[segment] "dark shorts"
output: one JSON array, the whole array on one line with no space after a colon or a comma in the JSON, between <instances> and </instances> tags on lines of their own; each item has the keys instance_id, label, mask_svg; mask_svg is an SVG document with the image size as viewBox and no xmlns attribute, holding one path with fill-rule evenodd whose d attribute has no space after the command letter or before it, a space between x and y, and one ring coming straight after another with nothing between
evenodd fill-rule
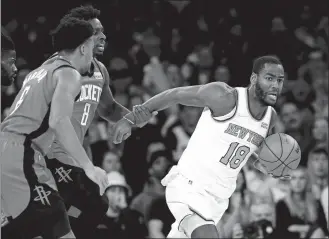
<instances>
[{"instance_id":1,"label":"dark shorts","mask_svg":"<svg viewBox=\"0 0 329 239\"><path fill-rule=\"evenodd\" d=\"M54 158L46 158L47 166L52 173L57 185L57 187L62 198L63 198L70 215L70 210L71 206L78 208L81 212L90 215L104 215L108 208L108 204L106 200L99 194L99 186L89 179L81 168L66 164L65 164ZM78 214L73 217L79 216ZM69 157L67 160L70 161Z\"/></svg>"},{"instance_id":2,"label":"dark shorts","mask_svg":"<svg viewBox=\"0 0 329 239\"><path fill-rule=\"evenodd\" d=\"M22 235L26 238L30 238L41 235L45 238L58 238L65 235L71 231L68 218L63 200L56 190L55 182L50 172L46 167L44 158L38 151L33 149L30 142L25 137L20 135L0 132L1 174L1 212L7 217L8 223L2 226L3 236L10 238L18 238Z\"/></svg>"}]
</instances>

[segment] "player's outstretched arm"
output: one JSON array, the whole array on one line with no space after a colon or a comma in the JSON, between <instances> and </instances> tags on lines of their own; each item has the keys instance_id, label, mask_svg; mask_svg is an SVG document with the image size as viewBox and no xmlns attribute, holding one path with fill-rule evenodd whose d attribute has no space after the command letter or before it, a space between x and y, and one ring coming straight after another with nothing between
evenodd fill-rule
<instances>
[{"instance_id":1,"label":"player's outstretched arm","mask_svg":"<svg viewBox=\"0 0 329 239\"><path fill-rule=\"evenodd\" d=\"M73 107L75 98L78 94L81 88L80 81L80 75L75 69L71 68L63 68L58 70L54 73L54 77L57 82L56 88L52 99L50 116L49 121L49 125L54 131L58 140L69 154L73 157L81 168L85 169L92 168L93 166L81 144L71 123L70 119L72 115Z\"/></svg>"},{"instance_id":2,"label":"player's outstretched arm","mask_svg":"<svg viewBox=\"0 0 329 239\"><path fill-rule=\"evenodd\" d=\"M233 89L226 84L222 82L214 82L209 84L174 88L167 90L153 97L144 103L143 106L147 107L151 112L156 111L162 110L167 108L174 104L180 104L188 106L203 107L208 107L214 112L220 111L221 108L228 106L230 107L235 105L235 97L233 93Z\"/></svg>"}]
</instances>

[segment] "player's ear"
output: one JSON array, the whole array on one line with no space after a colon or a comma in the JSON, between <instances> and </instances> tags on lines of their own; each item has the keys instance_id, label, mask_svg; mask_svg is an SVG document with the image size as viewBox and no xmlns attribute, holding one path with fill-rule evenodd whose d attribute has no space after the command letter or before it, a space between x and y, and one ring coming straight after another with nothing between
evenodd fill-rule
<instances>
[{"instance_id":1,"label":"player's ear","mask_svg":"<svg viewBox=\"0 0 329 239\"><path fill-rule=\"evenodd\" d=\"M250 79L251 84L254 85L256 84L257 80L257 74L253 73L252 72Z\"/></svg>"},{"instance_id":2,"label":"player's ear","mask_svg":"<svg viewBox=\"0 0 329 239\"><path fill-rule=\"evenodd\" d=\"M86 49L85 45L83 44L81 44L80 49L81 54L84 55L85 55Z\"/></svg>"}]
</instances>

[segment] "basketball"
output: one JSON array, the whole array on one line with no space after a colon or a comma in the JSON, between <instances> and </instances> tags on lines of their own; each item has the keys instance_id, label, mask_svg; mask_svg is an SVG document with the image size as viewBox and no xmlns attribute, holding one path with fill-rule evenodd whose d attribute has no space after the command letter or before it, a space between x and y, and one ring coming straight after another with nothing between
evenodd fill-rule
<instances>
[{"instance_id":1,"label":"basketball","mask_svg":"<svg viewBox=\"0 0 329 239\"><path fill-rule=\"evenodd\" d=\"M264 167L266 168L268 173L276 177L288 176L291 170L293 170L297 168L300 162L301 158L301 151L299 146L296 140L290 136L286 134L282 133L278 133L271 135L264 140L260 148L259 156L259 160Z\"/></svg>"}]
</instances>

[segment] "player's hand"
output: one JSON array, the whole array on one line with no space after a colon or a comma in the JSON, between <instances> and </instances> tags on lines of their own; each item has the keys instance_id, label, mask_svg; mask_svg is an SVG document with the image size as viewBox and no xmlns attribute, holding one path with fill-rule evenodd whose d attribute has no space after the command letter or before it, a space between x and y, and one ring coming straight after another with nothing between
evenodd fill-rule
<instances>
[{"instance_id":1,"label":"player's hand","mask_svg":"<svg viewBox=\"0 0 329 239\"><path fill-rule=\"evenodd\" d=\"M155 112L151 113L148 108L142 105L136 105L134 106L133 107L133 113L135 117L136 123L136 125L140 128L144 126L153 116L158 114L158 112Z\"/></svg>"},{"instance_id":2,"label":"player's hand","mask_svg":"<svg viewBox=\"0 0 329 239\"><path fill-rule=\"evenodd\" d=\"M105 191L109 184L108 179L106 172L102 169L98 167L94 166L85 170L85 172L88 178L90 179L98 185L100 189L100 195L103 195Z\"/></svg>"},{"instance_id":3,"label":"player's hand","mask_svg":"<svg viewBox=\"0 0 329 239\"><path fill-rule=\"evenodd\" d=\"M114 144L118 144L130 137L131 133L132 127L131 123L127 120L123 118L124 119L119 120L116 124L112 126L112 132L110 133L110 137L112 140Z\"/></svg>"},{"instance_id":4,"label":"player's hand","mask_svg":"<svg viewBox=\"0 0 329 239\"><path fill-rule=\"evenodd\" d=\"M238 223L234 225L232 229L232 238L242 238L244 237L243 230L241 224Z\"/></svg>"}]
</instances>

